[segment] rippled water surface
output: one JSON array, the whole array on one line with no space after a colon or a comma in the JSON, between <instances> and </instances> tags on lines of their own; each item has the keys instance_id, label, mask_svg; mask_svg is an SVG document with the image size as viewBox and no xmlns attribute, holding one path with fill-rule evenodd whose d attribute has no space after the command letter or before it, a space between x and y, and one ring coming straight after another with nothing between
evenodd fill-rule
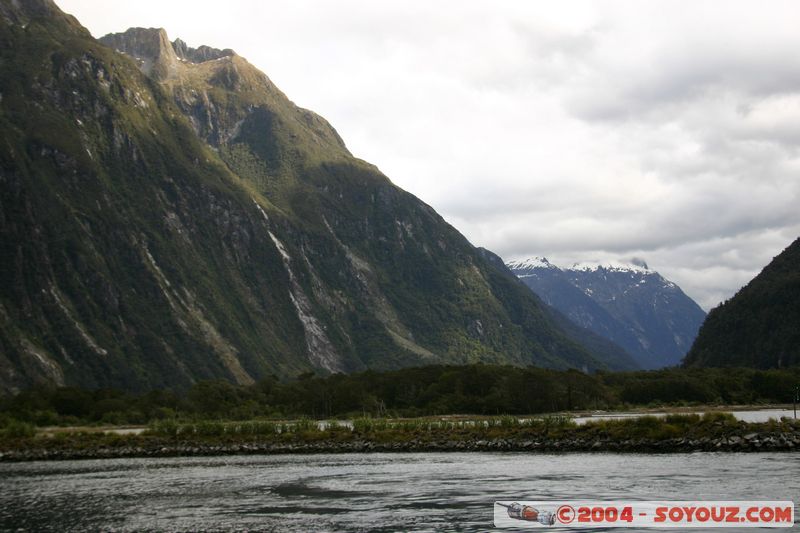
<instances>
[{"instance_id":1,"label":"rippled water surface","mask_svg":"<svg viewBox=\"0 0 800 533\"><path fill-rule=\"evenodd\" d=\"M483 531L492 529L493 500L601 499L730 500L800 500L800 453L721 454L711 453L657 455L480 453L393 454L293 455L150 459L128 459L0 464L0 529L40 531L195 531L199 530L280 531Z\"/></svg>"}]
</instances>

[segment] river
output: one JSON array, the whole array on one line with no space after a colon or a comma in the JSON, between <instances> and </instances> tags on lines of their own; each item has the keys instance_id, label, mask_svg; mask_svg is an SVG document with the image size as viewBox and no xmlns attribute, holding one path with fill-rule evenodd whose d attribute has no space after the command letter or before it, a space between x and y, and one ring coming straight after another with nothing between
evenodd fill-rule
<instances>
[{"instance_id":1,"label":"river","mask_svg":"<svg viewBox=\"0 0 800 533\"><path fill-rule=\"evenodd\" d=\"M577 416L572 419L578 424L582 424L594 420L622 419L633 418L649 415L650 416L662 417L672 414L697 414L701 415L707 412L724 412L729 413L739 420L746 422L753 423L766 422L771 419L778 420L784 417L789 418L794 418L794 411L791 409L774 409L744 410L723 410L709 411L705 410L695 411L663 411L641 412L598 412L588 416Z\"/></svg>"},{"instance_id":2,"label":"river","mask_svg":"<svg viewBox=\"0 0 800 533\"><path fill-rule=\"evenodd\" d=\"M0 464L0 531L195 531L199 530L280 531L484 531L492 529L493 500L589 499L594 500L787 500L800 501L800 454L789 453L597 454L454 453L417 453L409 454L372 454L237 456L197 458L124 459Z\"/></svg>"}]
</instances>

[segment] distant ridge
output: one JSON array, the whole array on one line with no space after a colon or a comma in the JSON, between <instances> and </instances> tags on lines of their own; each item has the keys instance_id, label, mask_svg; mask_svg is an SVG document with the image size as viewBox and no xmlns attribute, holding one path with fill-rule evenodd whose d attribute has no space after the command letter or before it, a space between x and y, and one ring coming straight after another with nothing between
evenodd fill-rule
<instances>
[{"instance_id":1,"label":"distant ridge","mask_svg":"<svg viewBox=\"0 0 800 533\"><path fill-rule=\"evenodd\" d=\"M676 285L650 269L645 261L637 258L629 261L599 262L581 262L562 269L542 256L508 262L507 266L530 288L546 302L556 308L574 322L623 347L644 368L658 368L677 365L690 347L705 316L701 308Z\"/></svg>"}]
</instances>

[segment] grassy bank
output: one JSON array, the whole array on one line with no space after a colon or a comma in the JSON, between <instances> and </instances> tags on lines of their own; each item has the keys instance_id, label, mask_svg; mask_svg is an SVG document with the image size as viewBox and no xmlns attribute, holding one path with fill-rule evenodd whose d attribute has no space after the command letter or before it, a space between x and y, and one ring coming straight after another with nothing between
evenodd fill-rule
<instances>
[{"instance_id":1,"label":"grassy bank","mask_svg":"<svg viewBox=\"0 0 800 533\"><path fill-rule=\"evenodd\" d=\"M645 416L632 419L592 421L579 426L566 417L550 417L523 419L511 416L454 420L418 419L355 419L351 426L335 423L322 427L316 422L306 419L280 423L256 420L235 422L201 421L190 423L163 421L152 424L143 434L125 435L97 432L68 432L45 434L30 431L6 432L0 438L0 460L15 460L155 456L181 456L250 453L331 453L377 451L607 451L632 452L745 451L788 451L800 448L800 422L786 419L761 423L744 423L725 413L709 413L701 416L678 414L663 417Z\"/></svg>"}]
</instances>

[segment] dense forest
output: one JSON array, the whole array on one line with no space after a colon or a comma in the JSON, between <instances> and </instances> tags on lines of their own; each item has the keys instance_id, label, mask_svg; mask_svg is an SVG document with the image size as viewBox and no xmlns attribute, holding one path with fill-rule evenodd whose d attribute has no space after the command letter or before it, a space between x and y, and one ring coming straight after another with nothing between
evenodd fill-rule
<instances>
[{"instance_id":1,"label":"dense forest","mask_svg":"<svg viewBox=\"0 0 800 533\"><path fill-rule=\"evenodd\" d=\"M743 366L757 368L781 368L800 364L800 260L800 239L797 239L780 254L733 297L710 312L700 330L697 339L684 360L684 365L689 367L710 366Z\"/></svg>"},{"instance_id":2,"label":"dense forest","mask_svg":"<svg viewBox=\"0 0 800 533\"><path fill-rule=\"evenodd\" d=\"M0 399L0 428L19 421L36 425L113 424L142 424L161 419L210 419L233 420L298 417L321 418L418 416L453 414L495 415L548 413L575 410L616 409L645 406L717 404L790 403L800 382L800 367L779 370L727 369L687 369L675 368L652 371L584 374L580 372L475 364L466 366L428 366L380 373L371 371L355 374L318 377L308 373L286 382L270 377L250 386L238 386L225 381L202 381L183 392L161 390L135 395L112 389L40 388Z\"/></svg>"},{"instance_id":3,"label":"dense forest","mask_svg":"<svg viewBox=\"0 0 800 533\"><path fill-rule=\"evenodd\" d=\"M138 28L98 41L49 0L4 1L0 7L0 391L19 391L44 382L92 388L111 387L140 392L161 387L187 387L203 379L226 379L246 386L272 374L285 379L306 371L329 373L475 362L570 368L632 368L613 348L569 331L557 324L541 301L501 265L495 266L432 208L396 186L374 166L352 156L332 126L313 112L296 107L265 75L234 52L207 48L200 55L169 41L164 30ZM217 59L194 63L206 53Z\"/></svg>"}]
</instances>

